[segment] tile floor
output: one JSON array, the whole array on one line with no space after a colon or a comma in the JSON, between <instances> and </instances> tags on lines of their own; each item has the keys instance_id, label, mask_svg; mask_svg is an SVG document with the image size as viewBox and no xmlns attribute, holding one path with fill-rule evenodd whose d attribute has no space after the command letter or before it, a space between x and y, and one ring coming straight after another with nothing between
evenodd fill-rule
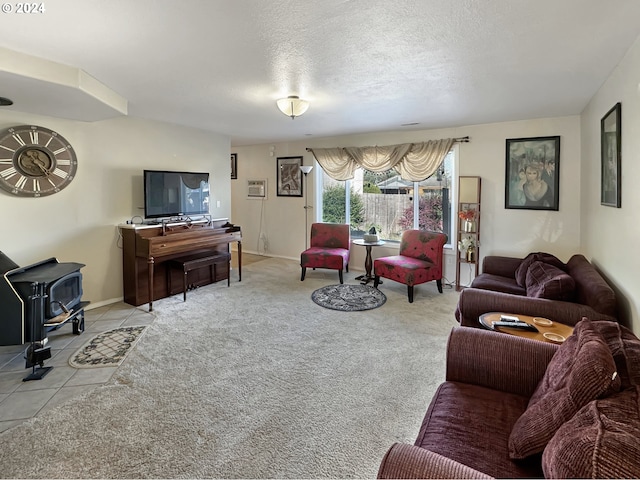
<instances>
[{"instance_id":1,"label":"tile floor","mask_svg":"<svg viewBox=\"0 0 640 480\"><path fill-rule=\"evenodd\" d=\"M24 353L26 346L0 346L0 432L19 424L32 417L45 414L47 410L62 403L75 396L107 382L118 367L108 367L84 369L77 369L70 366L67 359L98 333L122 326L148 325L152 323L155 317L146 310L146 306L134 307L122 302L85 311L85 331L79 335L73 335L71 321L48 334L52 357L44 362L45 366L55 367L42 379L25 382L22 380L33 370L25 368Z\"/></svg>"}]
</instances>

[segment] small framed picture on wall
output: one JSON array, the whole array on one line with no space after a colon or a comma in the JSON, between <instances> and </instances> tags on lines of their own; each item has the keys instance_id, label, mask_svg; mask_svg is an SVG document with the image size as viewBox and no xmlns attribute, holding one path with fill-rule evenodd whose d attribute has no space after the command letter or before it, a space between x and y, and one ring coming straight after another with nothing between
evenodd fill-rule
<instances>
[{"instance_id":1,"label":"small framed picture on wall","mask_svg":"<svg viewBox=\"0 0 640 480\"><path fill-rule=\"evenodd\" d=\"M607 206L621 208L621 102L612 107L601 120L601 204Z\"/></svg>"},{"instance_id":2,"label":"small framed picture on wall","mask_svg":"<svg viewBox=\"0 0 640 480\"><path fill-rule=\"evenodd\" d=\"M560 140L560 136L506 139L505 209L559 210Z\"/></svg>"},{"instance_id":3,"label":"small framed picture on wall","mask_svg":"<svg viewBox=\"0 0 640 480\"><path fill-rule=\"evenodd\" d=\"M236 153L232 153L230 157L231 163L231 179L237 179L237 155Z\"/></svg>"},{"instance_id":4,"label":"small framed picture on wall","mask_svg":"<svg viewBox=\"0 0 640 480\"><path fill-rule=\"evenodd\" d=\"M303 160L303 156L298 156L294 157L277 157L277 196L301 197L303 196L302 187L302 173L300 169Z\"/></svg>"}]
</instances>

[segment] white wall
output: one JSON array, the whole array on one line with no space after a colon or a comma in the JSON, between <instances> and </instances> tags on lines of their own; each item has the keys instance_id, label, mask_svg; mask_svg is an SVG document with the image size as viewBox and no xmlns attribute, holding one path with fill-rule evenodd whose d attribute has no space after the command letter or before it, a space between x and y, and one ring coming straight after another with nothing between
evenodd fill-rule
<instances>
[{"instance_id":1,"label":"white wall","mask_svg":"<svg viewBox=\"0 0 640 480\"><path fill-rule=\"evenodd\" d=\"M87 264L82 270L83 275L84 299L91 301L93 306L122 297L122 257L116 225L143 213L143 192L142 169L188 170L211 172L211 214L215 217L229 217L231 212L230 197L230 184L229 139L223 136L169 124L124 117L92 123L78 122L1 110L0 115L0 129L23 124L39 125L57 131L67 139L76 150L78 161L77 176L68 187L54 195L38 198L22 198L0 191L0 211L3 215L0 230L0 250L22 267L53 256L62 261L72 261ZM220 209L216 207L218 199L221 203Z\"/></svg>"},{"instance_id":2,"label":"white wall","mask_svg":"<svg viewBox=\"0 0 640 480\"><path fill-rule=\"evenodd\" d=\"M640 177L640 74L640 37L583 112L581 120L583 165L581 179L582 188L585 193L581 215L582 223L581 233L586 254L617 290L621 305L620 315L629 322L635 332L640 332L640 315L638 311L640 303L640 257L636 252L638 248L636 243L640 238L640 221L637 208L640 204L640 189L637 184ZM622 117L621 122L621 161L622 165L621 208L614 208L600 205L600 120L617 102L621 102Z\"/></svg>"},{"instance_id":3,"label":"white wall","mask_svg":"<svg viewBox=\"0 0 640 480\"><path fill-rule=\"evenodd\" d=\"M563 117L435 130L393 132L315 139L311 137L303 142L275 144L274 156L270 156L271 144L230 148L228 137L203 131L126 117L95 123L85 123L0 110L0 128L23 124L35 124L59 131L76 149L79 161L78 176L63 192L44 198L19 198L0 192L0 210L3 220L0 230L0 249L21 266L53 256L61 260L85 263L85 298L96 304L122 297L121 260L116 225L142 212L142 169L177 169L209 171L212 175L212 216L225 217L242 226L245 251L264 253L261 231L267 240L269 255L297 258L304 247L304 199L275 196L276 157L303 155L305 165L314 163L306 147L381 145L469 135L472 142L459 145L460 174L482 176L482 216L481 256L493 254L518 255L531 251L549 251L566 261L575 251L586 254L617 289L623 308L622 315L640 332L639 304L640 294L635 240L640 237L640 224L633 212L640 199L640 190L634 186L639 174L640 139L636 134L640 126L640 44L638 40L580 117ZM561 135L559 212L504 209L505 138ZM600 118L618 101L622 102L622 209L600 206L600 153L599 138ZM264 202L246 199L246 180L267 178L269 198ZM238 152L238 179L229 182L229 151ZM355 249L351 268L363 269L364 249ZM444 271L449 280L454 280L455 272L450 262ZM314 197L314 170L309 176L310 200ZM374 249L374 256L388 255L393 249Z\"/></svg>"},{"instance_id":4,"label":"white wall","mask_svg":"<svg viewBox=\"0 0 640 480\"><path fill-rule=\"evenodd\" d=\"M481 257L492 254L511 255L517 256L533 251L551 252L566 262L573 253L580 252L580 208L581 202L579 178L580 174L580 120L578 116L566 117L481 125L447 129L381 133L314 139L302 142L232 148L238 155L238 180L232 180L232 220L243 227L243 248L249 251L264 253L264 244L260 240L260 224L268 242L267 255L297 258L304 247L304 198L277 197L275 192L276 172L276 158L280 156L303 156L305 165L313 164L313 155L305 147L320 147L385 145L450 137L470 136L471 142L459 145L459 175L478 175L482 177ZM559 211L509 210L504 209L505 156L506 138L549 136L561 135ZM247 179L267 178L270 196L263 202L245 198ZM364 270L364 249L353 248L351 269ZM455 259L452 255L445 264L445 275L451 281L455 281ZM393 254L394 248L374 248L374 257ZM317 169L309 174L310 200L315 194L313 183ZM461 281L467 283L467 272L463 272ZM274 155L270 156L271 146L275 147Z\"/></svg>"}]
</instances>

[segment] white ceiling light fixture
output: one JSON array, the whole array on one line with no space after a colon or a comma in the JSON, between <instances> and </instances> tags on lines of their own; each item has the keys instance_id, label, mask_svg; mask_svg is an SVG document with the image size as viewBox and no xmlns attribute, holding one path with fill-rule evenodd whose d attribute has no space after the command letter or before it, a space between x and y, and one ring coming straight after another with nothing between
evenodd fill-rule
<instances>
[{"instance_id":1,"label":"white ceiling light fixture","mask_svg":"<svg viewBox=\"0 0 640 480\"><path fill-rule=\"evenodd\" d=\"M307 110L309 106L309 102L301 99L297 96L288 96L287 98L277 99L277 105L280 111L284 114L291 117L293 119L297 116L304 114Z\"/></svg>"}]
</instances>

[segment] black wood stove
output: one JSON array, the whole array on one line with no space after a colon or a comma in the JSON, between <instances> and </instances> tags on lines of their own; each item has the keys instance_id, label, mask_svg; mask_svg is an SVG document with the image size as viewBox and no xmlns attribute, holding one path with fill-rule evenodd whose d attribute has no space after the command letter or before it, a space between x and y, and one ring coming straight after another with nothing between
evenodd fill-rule
<instances>
[{"instance_id":1,"label":"black wood stove","mask_svg":"<svg viewBox=\"0 0 640 480\"><path fill-rule=\"evenodd\" d=\"M89 302L82 302L82 275L79 271L85 264L70 262L61 263L55 258L50 258L25 267L20 267L0 251L0 306L0 345L17 345L32 342L46 343L46 333L72 321L74 334L80 334L84 329L84 309Z\"/></svg>"}]
</instances>

